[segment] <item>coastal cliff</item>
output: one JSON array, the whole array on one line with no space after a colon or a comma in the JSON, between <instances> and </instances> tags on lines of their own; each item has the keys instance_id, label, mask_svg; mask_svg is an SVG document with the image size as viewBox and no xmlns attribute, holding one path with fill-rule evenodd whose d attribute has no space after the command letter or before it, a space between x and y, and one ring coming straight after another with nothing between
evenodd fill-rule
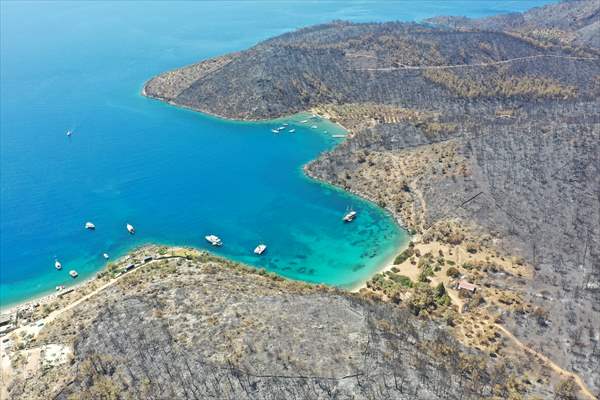
<instances>
[{"instance_id":1,"label":"coastal cliff","mask_svg":"<svg viewBox=\"0 0 600 400\"><path fill-rule=\"evenodd\" d=\"M306 28L270 39L247 50L160 75L146 83L145 95L222 117L245 120L274 118L309 110L339 123L350 131L349 139L305 167L307 174L359 194L388 209L415 234L414 249L399 257L395 272L388 271L370 282L365 290L385 300L415 297L414 289L398 288L397 276L409 276L428 284L454 284L451 274L478 285L477 301L461 299L460 319L454 335L466 345L497 352L497 346L470 328L469 324L495 320L538 354L550 356L559 368L576 371L593 393L600 393L599 359L600 245L600 65L598 17L600 6L596 1L569 1L534 9L529 12L482 19L435 18L424 24L404 23L359 24L337 22Z\"/></svg>"}]
</instances>

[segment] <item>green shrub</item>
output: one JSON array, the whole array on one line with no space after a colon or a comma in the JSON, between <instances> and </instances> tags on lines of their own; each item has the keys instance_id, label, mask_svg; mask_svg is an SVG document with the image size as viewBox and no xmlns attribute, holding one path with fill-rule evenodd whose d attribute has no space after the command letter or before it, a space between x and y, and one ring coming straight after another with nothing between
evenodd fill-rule
<instances>
[{"instance_id":1,"label":"green shrub","mask_svg":"<svg viewBox=\"0 0 600 400\"><path fill-rule=\"evenodd\" d=\"M407 288L411 288L413 287L413 283L409 277L403 275L395 274L389 277L391 279L403 287Z\"/></svg>"},{"instance_id":2,"label":"green shrub","mask_svg":"<svg viewBox=\"0 0 600 400\"><path fill-rule=\"evenodd\" d=\"M401 264L413 256L414 252L412 247L409 247L397 256L394 261L394 265L398 265Z\"/></svg>"},{"instance_id":3,"label":"green shrub","mask_svg":"<svg viewBox=\"0 0 600 400\"><path fill-rule=\"evenodd\" d=\"M449 267L447 271L446 272L447 276L454 278L458 278L460 275L460 273L458 269L454 267Z\"/></svg>"}]
</instances>

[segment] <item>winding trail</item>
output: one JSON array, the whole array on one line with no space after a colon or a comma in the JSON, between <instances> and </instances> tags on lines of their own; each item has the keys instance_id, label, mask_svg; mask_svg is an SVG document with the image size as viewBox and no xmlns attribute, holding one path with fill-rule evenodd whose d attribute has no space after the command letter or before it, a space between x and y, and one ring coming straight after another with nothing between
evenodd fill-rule
<instances>
[{"instance_id":1,"label":"winding trail","mask_svg":"<svg viewBox=\"0 0 600 400\"><path fill-rule=\"evenodd\" d=\"M565 375L574 379L583 394L590 399L596 400L597 398L587 387L583 380L575 373L565 370L543 354L534 350L526 345L517 338L508 330L503 326L495 322L494 326L500 330L509 338L521 349L530 354L540 359L545 364L560 375Z\"/></svg>"},{"instance_id":2,"label":"winding trail","mask_svg":"<svg viewBox=\"0 0 600 400\"><path fill-rule=\"evenodd\" d=\"M530 60L540 58L553 58L573 60L584 61L600 61L598 58L586 57L579 57L555 55L549 55L542 54L530 56L522 57L484 63L465 64L445 65L436 65L414 66L401 65L400 67L367 68L360 68L350 69L348 70L369 71L384 71L407 70L424 70L447 69L483 67L507 64L517 61ZM374 58L373 56L365 55L353 54L354 57L363 57Z\"/></svg>"}]
</instances>

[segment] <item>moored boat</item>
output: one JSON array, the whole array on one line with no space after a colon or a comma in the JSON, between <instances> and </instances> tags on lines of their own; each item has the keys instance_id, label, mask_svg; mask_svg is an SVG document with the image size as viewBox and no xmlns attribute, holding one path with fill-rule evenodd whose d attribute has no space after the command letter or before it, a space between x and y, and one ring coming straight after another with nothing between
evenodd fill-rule
<instances>
[{"instance_id":1,"label":"moored boat","mask_svg":"<svg viewBox=\"0 0 600 400\"><path fill-rule=\"evenodd\" d=\"M289 133L294 133L296 130L297 129L289 129Z\"/></svg>"},{"instance_id":2,"label":"moored boat","mask_svg":"<svg viewBox=\"0 0 600 400\"><path fill-rule=\"evenodd\" d=\"M220 238L218 236L214 235L208 235L204 237L212 246L216 246L217 247L222 246L222 242Z\"/></svg>"},{"instance_id":3,"label":"moored boat","mask_svg":"<svg viewBox=\"0 0 600 400\"><path fill-rule=\"evenodd\" d=\"M135 234L135 229L132 225L128 223L127 225L126 223L126 228L128 232L132 235Z\"/></svg>"},{"instance_id":4,"label":"moored boat","mask_svg":"<svg viewBox=\"0 0 600 400\"><path fill-rule=\"evenodd\" d=\"M350 211L344 215L343 220L345 222L351 222L356 218L357 212L352 210L353 211Z\"/></svg>"},{"instance_id":5,"label":"moored boat","mask_svg":"<svg viewBox=\"0 0 600 400\"><path fill-rule=\"evenodd\" d=\"M92 222L86 222L85 225L85 229L91 230L95 230L96 227L95 226Z\"/></svg>"},{"instance_id":6,"label":"moored boat","mask_svg":"<svg viewBox=\"0 0 600 400\"><path fill-rule=\"evenodd\" d=\"M55 260L55 267L57 270L61 270L62 268L62 267L61 263L57 260Z\"/></svg>"},{"instance_id":7,"label":"moored boat","mask_svg":"<svg viewBox=\"0 0 600 400\"><path fill-rule=\"evenodd\" d=\"M265 244L260 244L254 249L254 253L258 255L261 255L266 251L267 247Z\"/></svg>"},{"instance_id":8,"label":"moored boat","mask_svg":"<svg viewBox=\"0 0 600 400\"><path fill-rule=\"evenodd\" d=\"M107 253L103 253L103 258L105 259L109 259L109 255Z\"/></svg>"},{"instance_id":9,"label":"moored boat","mask_svg":"<svg viewBox=\"0 0 600 400\"><path fill-rule=\"evenodd\" d=\"M73 270L72 269L69 273L69 275L73 278L77 278L78 276L78 275L77 271Z\"/></svg>"}]
</instances>

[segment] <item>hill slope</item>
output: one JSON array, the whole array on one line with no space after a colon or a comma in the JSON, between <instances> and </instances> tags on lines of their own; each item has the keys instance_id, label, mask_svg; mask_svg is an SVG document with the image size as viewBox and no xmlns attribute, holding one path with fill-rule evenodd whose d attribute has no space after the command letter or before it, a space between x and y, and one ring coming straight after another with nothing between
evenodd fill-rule
<instances>
[{"instance_id":1,"label":"hill slope","mask_svg":"<svg viewBox=\"0 0 600 400\"><path fill-rule=\"evenodd\" d=\"M525 13L476 20L437 18L424 25L399 23L357 24L338 22L306 28L262 42L250 49L163 74L147 82L145 94L196 110L236 119L266 119L308 110L340 122L351 131L349 140L306 167L307 173L373 200L394 213L415 235L416 248L444 248L459 255L464 249L467 259L456 264L459 275L480 286L482 301L466 310L472 316L500 319L521 340L551 357L563 367L577 371L597 394L600 389L599 361L600 247L600 61L597 48L599 3L591 0L557 3ZM401 274L423 264L416 255L400 264ZM383 285L373 283L369 290L393 296ZM445 277L434 271L434 281ZM463 336L463 342L474 344L473 340Z\"/></svg>"}]
</instances>

